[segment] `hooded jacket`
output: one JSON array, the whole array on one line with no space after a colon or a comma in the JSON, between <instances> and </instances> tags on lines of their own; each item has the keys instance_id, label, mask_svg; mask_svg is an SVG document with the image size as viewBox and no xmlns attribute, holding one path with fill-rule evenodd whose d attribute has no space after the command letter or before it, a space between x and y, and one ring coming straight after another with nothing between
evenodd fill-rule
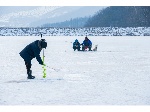
<instances>
[{"instance_id":1,"label":"hooded jacket","mask_svg":"<svg viewBox=\"0 0 150 112\"><path fill-rule=\"evenodd\" d=\"M43 65L43 62L40 56L40 53L42 49L40 45L40 41L38 40L37 40L33 42L28 45L19 53L20 55L24 60L25 61L29 63L30 63L32 59L36 57L36 58L39 63L39 64Z\"/></svg>"},{"instance_id":2,"label":"hooded jacket","mask_svg":"<svg viewBox=\"0 0 150 112\"><path fill-rule=\"evenodd\" d=\"M88 39L86 40L84 40L82 44L82 45L87 46L92 46L92 42Z\"/></svg>"},{"instance_id":3,"label":"hooded jacket","mask_svg":"<svg viewBox=\"0 0 150 112\"><path fill-rule=\"evenodd\" d=\"M74 43L73 42L73 47L77 47L76 46L80 47L80 44L77 39L76 39Z\"/></svg>"}]
</instances>

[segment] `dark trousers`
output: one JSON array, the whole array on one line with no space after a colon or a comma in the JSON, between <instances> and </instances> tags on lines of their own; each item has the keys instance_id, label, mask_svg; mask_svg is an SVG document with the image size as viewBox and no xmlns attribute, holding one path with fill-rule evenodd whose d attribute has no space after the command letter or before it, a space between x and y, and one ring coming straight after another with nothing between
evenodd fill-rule
<instances>
[{"instance_id":1,"label":"dark trousers","mask_svg":"<svg viewBox=\"0 0 150 112\"><path fill-rule=\"evenodd\" d=\"M27 62L25 61L26 68L27 70L27 74L29 74L31 67L32 63L31 65L31 62Z\"/></svg>"},{"instance_id":2,"label":"dark trousers","mask_svg":"<svg viewBox=\"0 0 150 112\"><path fill-rule=\"evenodd\" d=\"M80 47L73 46L74 52L77 48L78 51L80 51Z\"/></svg>"}]
</instances>

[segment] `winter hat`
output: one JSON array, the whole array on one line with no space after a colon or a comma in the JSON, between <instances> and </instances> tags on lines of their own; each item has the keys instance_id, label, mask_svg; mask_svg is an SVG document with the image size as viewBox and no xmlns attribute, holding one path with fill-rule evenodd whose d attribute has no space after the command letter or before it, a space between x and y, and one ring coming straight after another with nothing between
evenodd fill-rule
<instances>
[{"instance_id":1,"label":"winter hat","mask_svg":"<svg viewBox=\"0 0 150 112\"><path fill-rule=\"evenodd\" d=\"M47 42L43 41L41 41L41 48L45 48L45 50L47 46Z\"/></svg>"},{"instance_id":2,"label":"winter hat","mask_svg":"<svg viewBox=\"0 0 150 112\"><path fill-rule=\"evenodd\" d=\"M75 41L76 42L78 42L77 38Z\"/></svg>"},{"instance_id":3,"label":"winter hat","mask_svg":"<svg viewBox=\"0 0 150 112\"><path fill-rule=\"evenodd\" d=\"M87 36L86 35L85 40L88 40Z\"/></svg>"}]
</instances>

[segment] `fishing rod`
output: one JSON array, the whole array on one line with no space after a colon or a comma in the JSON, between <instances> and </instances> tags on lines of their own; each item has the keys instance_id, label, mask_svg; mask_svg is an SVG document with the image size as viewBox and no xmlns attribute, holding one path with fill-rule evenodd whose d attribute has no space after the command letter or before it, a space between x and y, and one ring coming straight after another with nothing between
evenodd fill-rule
<instances>
[{"instance_id":1,"label":"fishing rod","mask_svg":"<svg viewBox=\"0 0 150 112\"><path fill-rule=\"evenodd\" d=\"M52 69L57 72L61 70L59 69L55 69L57 68L50 67L46 65L46 67L50 68L51 69Z\"/></svg>"}]
</instances>

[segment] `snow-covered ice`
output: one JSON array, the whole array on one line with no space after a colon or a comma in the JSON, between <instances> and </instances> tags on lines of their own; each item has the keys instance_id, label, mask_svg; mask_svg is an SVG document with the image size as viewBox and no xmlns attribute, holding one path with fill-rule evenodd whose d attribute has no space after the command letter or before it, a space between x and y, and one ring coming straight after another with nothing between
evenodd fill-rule
<instances>
[{"instance_id":1,"label":"snow-covered ice","mask_svg":"<svg viewBox=\"0 0 150 112\"><path fill-rule=\"evenodd\" d=\"M0 69L1 67L0 76L0 105L149 105L150 103L150 43L150 38L142 36L138 37L131 36L117 37L113 36L113 37L102 36L90 37L89 38L93 43L93 47L98 44L98 52L83 52L73 51L72 46L72 42L77 38L81 43L85 38L82 36L76 37L70 36L64 37L62 36L44 37L48 41L48 46L45 52L45 62L47 66L52 67L47 69L47 76L44 80L42 77L42 67L34 58L32 61L32 68L33 74L37 77L33 80L27 80L26 70L23 59L19 56L19 52L28 44L35 40L40 39L40 37L20 37L10 36L8 37L0 37L1 42L0 43ZM50 68L56 68L59 71L56 71ZM42 57L42 51L41 54Z\"/></svg>"}]
</instances>

